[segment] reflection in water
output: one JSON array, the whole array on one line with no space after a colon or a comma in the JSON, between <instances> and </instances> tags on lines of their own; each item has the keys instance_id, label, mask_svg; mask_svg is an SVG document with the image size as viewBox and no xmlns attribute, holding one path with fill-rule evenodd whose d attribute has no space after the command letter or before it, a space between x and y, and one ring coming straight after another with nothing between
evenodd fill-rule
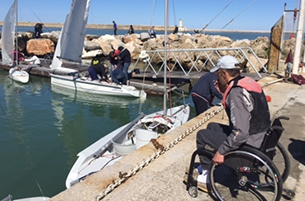
<instances>
[{"instance_id":1,"label":"reflection in water","mask_svg":"<svg viewBox=\"0 0 305 201\"><path fill-rule=\"evenodd\" d=\"M11 79L6 79L7 75L7 71L0 71L0 98L0 104L1 108L0 113L0 145L1 147L0 158L1 163L0 168L1 175L0 186L0 198L8 195L6 194L13 194L15 198L45 195L50 197L64 190L66 177L76 158L77 153L107 134L119 127L129 122L138 116L140 107L139 99L97 96L79 93L75 94L60 92L56 91L51 87L49 78L31 76L29 82L25 85L17 83L13 83ZM141 106L142 112L149 114L162 109L163 102L161 96L149 96ZM176 101L177 97L172 98L176 104L182 104L183 100ZM192 104L191 99L185 101ZM38 188L38 184L41 187L42 191Z\"/></svg>"},{"instance_id":2,"label":"reflection in water","mask_svg":"<svg viewBox=\"0 0 305 201\"><path fill-rule=\"evenodd\" d=\"M64 144L64 146L69 156L69 160L67 161L67 165L72 165L78 152L79 152L79 149L83 143L88 143L88 141L85 135L85 127L84 122L82 118L82 114L78 113L77 113L71 117L69 117L70 115L64 112L65 103L61 100L56 100L56 96L53 96L52 102L52 106L57 122L55 120L54 124L60 132L57 134Z\"/></svg>"},{"instance_id":3,"label":"reflection in water","mask_svg":"<svg viewBox=\"0 0 305 201\"><path fill-rule=\"evenodd\" d=\"M127 107L129 104L134 103L140 103L140 101L144 101L137 98L129 97L124 97L108 96L83 92L79 91L71 90L57 86L51 85L51 88L53 92L64 95L64 98L71 101L76 101L81 102L86 104L101 105L108 105L106 106L112 105L120 107Z\"/></svg>"},{"instance_id":4,"label":"reflection in water","mask_svg":"<svg viewBox=\"0 0 305 201\"><path fill-rule=\"evenodd\" d=\"M26 104L22 101L21 94L25 93L28 89L26 85L16 82L11 79L5 77L1 79L3 94L1 91L1 96L5 102L0 102L2 111L1 116L3 115L3 119L2 124L6 126L6 127L1 126L1 133L4 134L1 138L4 141L0 144L2 149L1 151L5 158L0 158L1 165L4 170L0 170L6 177L2 178L1 183L6 185L1 187L1 192L3 189L6 194L12 193L5 190L15 188L14 184L23 183L26 185L32 186L41 194L42 194L37 184L35 176L33 172L34 163L31 157L31 146L30 133L26 132L24 119L26 118L25 110L24 109ZM6 155L6 151L9 151L9 156ZM18 172L20 175L13 173ZM8 138L11 141L7 141Z\"/></svg>"},{"instance_id":5,"label":"reflection in water","mask_svg":"<svg viewBox=\"0 0 305 201\"><path fill-rule=\"evenodd\" d=\"M81 92L76 92L73 90L69 90L56 86L51 85L51 90L54 92L52 98L52 105L57 121L53 123L58 129L60 133L58 134L63 142L64 146L69 158L66 165L72 166L77 157L77 153L93 142L88 139L89 135L95 135L98 139L109 133L110 131L113 127L107 123L110 120L115 120L119 126L120 126L131 120L130 117L130 110L129 106L133 104L138 105L140 99L97 95ZM92 124L99 128L92 131L94 133L88 133ZM75 110L71 108L71 104L79 106ZM84 119L85 116L88 116L88 119ZM89 112L88 115L83 114ZM104 132L108 130L109 132Z\"/></svg>"}]
</instances>

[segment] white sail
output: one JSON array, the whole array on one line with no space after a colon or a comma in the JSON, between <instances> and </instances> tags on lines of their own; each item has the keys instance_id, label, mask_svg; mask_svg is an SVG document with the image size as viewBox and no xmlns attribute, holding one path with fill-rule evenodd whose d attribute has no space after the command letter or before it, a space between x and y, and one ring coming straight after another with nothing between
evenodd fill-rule
<instances>
[{"instance_id":1,"label":"white sail","mask_svg":"<svg viewBox=\"0 0 305 201\"><path fill-rule=\"evenodd\" d=\"M61 31L60 37L56 48L52 63L51 68L61 67L62 62L58 58L70 61L77 62L81 62L81 57L84 43L79 41L84 41L85 35L88 16L89 12L90 0L84 1L86 0L73 0L71 6L70 11L66 18L64 25Z\"/></svg>"},{"instance_id":2,"label":"white sail","mask_svg":"<svg viewBox=\"0 0 305 201\"><path fill-rule=\"evenodd\" d=\"M65 23L62 29L52 62L51 68L54 72L50 73L51 79L51 84L60 87L62 87L76 91L81 91L90 93L94 94L98 94L116 96L133 97L140 98L144 100L146 97L146 93L137 89L133 86L121 85L114 83L104 82L106 81L99 82L93 81L89 78L81 76L74 68L70 68L64 65L62 65L62 61L68 61L77 62L81 65L81 57L84 44L85 35L86 27L88 16L90 0L73 0L71 6L70 11L66 18Z\"/></svg>"},{"instance_id":3,"label":"white sail","mask_svg":"<svg viewBox=\"0 0 305 201\"><path fill-rule=\"evenodd\" d=\"M14 53L14 40L16 23L17 9L17 5L16 1L14 1L4 20L3 26L2 29L2 64L7 65L12 65L13 63Z\"/></svg>"}]
</instances>

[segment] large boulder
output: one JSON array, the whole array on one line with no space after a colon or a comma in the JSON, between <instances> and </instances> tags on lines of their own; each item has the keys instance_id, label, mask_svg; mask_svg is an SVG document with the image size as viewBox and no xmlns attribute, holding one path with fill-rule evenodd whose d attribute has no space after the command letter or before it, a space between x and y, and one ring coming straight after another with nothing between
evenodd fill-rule
<instances>
[{"instance_id":1,"label":"large boulder","mask_svg":"<svg viewBox=\"0 0 305 201\"><path fill-rule=\"evenodd\" d=\"M86 41L85 39L84 44L84 49L87 51L96 50L101 49L101 47L99 43L95 41Z\"/></svg>"},{"instance_id":2,"label":"large boulder","mask_svg":"<svg viewBox=\"0 0 305 201\"><path fill-rule=\"evenodd\" d=\"M268 38L266 37L259 37L253 41L252 40L250 45L251 47L258 57L264 58L268 58L268 51L270 47L270 43Z\"/></svg>"},{"instance_id":3,"label":"large boulder","mask_svg":"<svg viewBox=\"0 0 305 201\"><path fill-rule=\"evenodd\" d=\"M140 35L138 34L129 34L131 35L126 35L123 40L123 41L125 44L140 38Z\"/></svg>"},{"instance_id":4,"label":"large boulder","mask_svg":"<svg viewBox=\"0 0 305 201\"><path fill-rule=\"evenodd\" d=\"M149 33L145 32L141 32L143 33L140 33L140 39L143 41L150 39L150 37Z\"/></svg>"},{"instance_id":5,"label":"large boulder","mask_svg":"<svg viewBox=\"0 0 305 201\"><path fill-rule=\"evenodd\" d=\"M29 39L31 40L27 41L26 49L28 54L32 53L36 55L44 55L48 53L53 53L54 51L54 43L49 39Z\"/></svg>"},{"instance_id":6,"label":"large boulder","mask_svg":"<svg viewBox=\"0 0 305 201\"><path fill-rule=\"evenodd\" d=\"M91 59L97 55L103 54L102 50L100 49L96 50L92 50L87 52L85 51L83 51L82 58L83 59Z\"/></svg>"},{"instance_id":7,"label":"large boulder","mask_svg":"<svg viewBox=\"0 0 305 201\"><path fill-rule=\"evenodd\" d=\"M50 33L49 34L48 38L52 41L53 41L54 44L57 44L60 36L60 31L53 31Z\"/></svg>"},{"instance_id":8,"label":"large boulder","mask_svg":"<svg viewBox=\"0 0 305 201\"><path fill-rule=\"evenodd\" d=\"M238 48L241 47L249 47L251 43L251 41L247 39L242 39L244 40L237 40L232 43L231 46L231 47L235 48L234 47Z\"/></svg>"},{"instance_id":9,"label":"large boulder","mask_svg":"<svg viewBox=\"0 0 305 201\"><path fill-rule=\"evenodd\" d=\"M139 55L141 51L141 46L136 43L135 41L132 41L126 44L125 45L124 47L130 51L132 61L133 60L137 60Z\"/></svg>"}]
</instances>

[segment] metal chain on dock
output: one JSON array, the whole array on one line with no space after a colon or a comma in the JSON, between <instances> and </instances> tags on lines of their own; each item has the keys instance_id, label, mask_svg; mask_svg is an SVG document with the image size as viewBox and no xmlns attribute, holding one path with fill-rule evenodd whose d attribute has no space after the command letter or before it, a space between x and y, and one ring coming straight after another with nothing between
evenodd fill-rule
<instances>
[{"instance_id":1,"label":"metal chain on dock","mask_svg":"<svg viewBox=\"0 0 305 201\"><path fill-rule=\"evenodd\" d=\"M96 196L95 201L98 201L102 199L108 194L132 176L142 169L161 155L163 154L171 148L173 147L181 141L186 137L192 133L213 117L224 109L222 105L221 106L208 113L205 114L204 118L197 123L197 124L186 130L172 142L165 146L161 149L160 148L154 153L135 167L128 172L123 174L120 172L119 176L120 177L113 181L113 183L108 185L106 189L105 189L100 193Z\"/></svg>"}]
</instances>

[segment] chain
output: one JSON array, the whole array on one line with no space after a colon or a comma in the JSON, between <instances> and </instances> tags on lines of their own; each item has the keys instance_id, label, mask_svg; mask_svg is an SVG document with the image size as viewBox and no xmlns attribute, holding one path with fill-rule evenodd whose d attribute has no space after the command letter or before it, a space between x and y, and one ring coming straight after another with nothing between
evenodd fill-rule
<instances>
[{"instance_id":1,"label":"chain","mask_svg":"<svg viewBox=\"0 0 305 201\"><path fill-rule=\"evenodd\" d=\"M105 189L100 193L96 196L95 201L98 201L102 199L108 194L116 188L122 183L124 182L134 175L139 171L152 162L171 148L173 147L181 141L186 137L195 131L205 123L217 114L223 110L223 106L221 104L221 106L208 113L206 113L203 119L198 122L198 123L191 127L186 130L172 142L165 146L160 145L157 141L153 141L154 146L159 149L157 151L144 160L139 164L138 164L132 169L128 172L127 173L123 173L119 172L119 178L118 178L112 182L114 183L108 185L106 189Z\"/></svg>"}]
</instances>

